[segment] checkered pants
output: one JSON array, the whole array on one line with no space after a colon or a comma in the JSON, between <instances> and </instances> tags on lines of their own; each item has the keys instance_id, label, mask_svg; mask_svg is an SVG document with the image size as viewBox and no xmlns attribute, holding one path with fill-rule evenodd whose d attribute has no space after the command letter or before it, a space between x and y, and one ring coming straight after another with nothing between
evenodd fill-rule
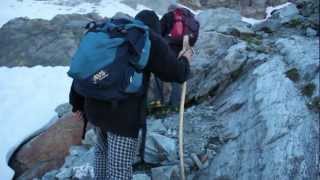
<instances>
[{"instance_id":1,"label":"checkered pants","mask_svg":"<svg viewBox=\"0 0 320 180\"><path fill-rule=\"evenodd\" d=\"M131 180L133 172L132 167L133 162L134 162L137 143L137 139L135 138L124 137L116 135L110 132L104 132L99 128L96 127L95 129L97 136L97 142L95 146L94 170L95 178L97 180Z\"/></svg>"}]
</instances>

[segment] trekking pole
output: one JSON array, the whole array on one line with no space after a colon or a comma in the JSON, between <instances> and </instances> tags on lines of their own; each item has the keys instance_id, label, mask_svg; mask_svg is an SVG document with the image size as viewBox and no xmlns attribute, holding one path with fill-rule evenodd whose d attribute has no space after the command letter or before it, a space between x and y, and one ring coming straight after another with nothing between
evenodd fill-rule
<instances>
[{"instance_id":1,"label":"trekking pole","mask_svg":"<svg viewBox=\"0 0 320 180\"><path fill-rule=\"evenodd\" d=\"M184 134L183 135L184 127L184 110L186 91L187 84L185 81L182 86L182 90L181 97L179 115L179 148L180 166L180 172L181 180L185 180L185 176L184 161L184 144L183 140ZM190 47L189 42L189 38L188 36L184 36L183 41L183 48L179 55L179 57L181 57L185 51L189 49Z\"/></svg>"},{"instance_id":2,"label":"trekking pole","mask_svg":"<svg viewBox=\"0 0 320 180\"><path fill-rule=\"evenodd\" d=\"M186 82L184 82L182 86L181 100L180 104L179 117L179 147L180 165L180 172L181 180L185 180L184 162L184 142L183 144L184 138L183 132L184 130L184 106L185 102L186 88Z\"/></svg>"}]
</instances>

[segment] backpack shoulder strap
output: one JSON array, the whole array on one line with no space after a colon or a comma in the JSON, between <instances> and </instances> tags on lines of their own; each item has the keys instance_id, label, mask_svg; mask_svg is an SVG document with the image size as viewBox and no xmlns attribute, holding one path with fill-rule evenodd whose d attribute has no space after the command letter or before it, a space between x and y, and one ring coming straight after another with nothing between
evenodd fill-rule
<instances>
[{"instance_id":1,"label":"backpack shoulder strap","mask_svg":"<svg viewBox=\"0 0 320 180\"><path fill-rule=\"evenodd\" d=\"M151 43L149 36L149 28L140 21L136 20L135 20L131 23L126 25L125 28L127 31L127 37L126 35L127 40L130 44L134 52L139 58L131 62L138 70L142 70L146 65L148 61L150 53Z\"/></svg>"}]
</instances>

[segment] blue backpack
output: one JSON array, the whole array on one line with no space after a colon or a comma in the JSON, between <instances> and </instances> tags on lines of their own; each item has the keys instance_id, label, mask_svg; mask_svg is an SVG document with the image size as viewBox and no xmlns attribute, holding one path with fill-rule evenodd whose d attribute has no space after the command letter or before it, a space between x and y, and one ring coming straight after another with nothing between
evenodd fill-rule
<instances>
[{"instance_id":1,"label":"blue backpack","mask_svg":"<svg viewBox=\"0 0 320 180\"><path fill-rule=\"evenodd\" d=\"M148 62L151 44L149 37L149 32L148 27L144 25L141 21L136 20L118 19L110 19L100 25L95 22L89 23L86 28L89 29L82 39L79 47L72 59L68 75L74 79L73 86L75 91L83 96L112 102L123 100L127 98L131 95L142 95L144 90L143 83L143 70Z\"/></svg>"}]
</instances>

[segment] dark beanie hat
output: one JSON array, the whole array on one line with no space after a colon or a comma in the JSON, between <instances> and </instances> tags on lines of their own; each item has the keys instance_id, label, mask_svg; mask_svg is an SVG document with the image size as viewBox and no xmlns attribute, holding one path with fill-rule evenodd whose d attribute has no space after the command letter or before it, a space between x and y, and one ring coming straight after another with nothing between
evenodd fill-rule
<instances>
[{"instance_id":1,"label":"dark beanie hat","mask_svg":"<svg viewBox=\"0 0 320 180\"><path fill-rule=\"evenodd\" d=\"M148 10L144 10L140 12L135 16L135 19L142 21L142 22L155 32L159 34L161 33L161 31L160 22L158 17L154 11Z\"/></svg>"}]
</instances>

